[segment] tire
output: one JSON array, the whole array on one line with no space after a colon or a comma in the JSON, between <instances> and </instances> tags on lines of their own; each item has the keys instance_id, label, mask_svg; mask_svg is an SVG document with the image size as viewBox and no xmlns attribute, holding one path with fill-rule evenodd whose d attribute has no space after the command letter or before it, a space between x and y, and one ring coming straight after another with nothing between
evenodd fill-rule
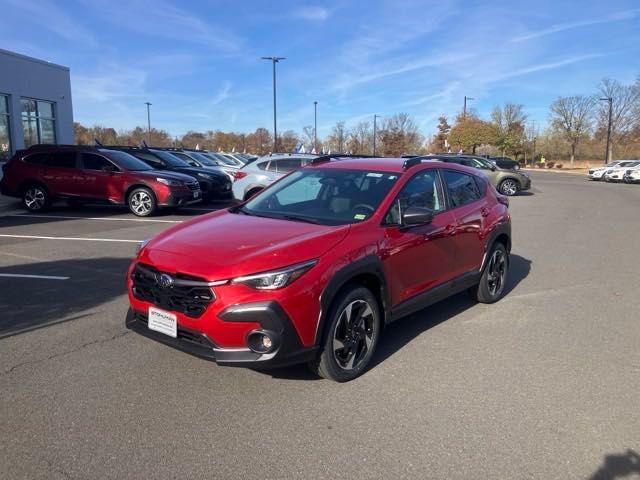
<instances>
[{"instance_id":1,"label":"tire","mask_svg":"<svg viewBox=\"0 0 640 480\"><path fill-rule=\"evenodd\" d=\"M157 210L157 201L154 193L149 189L142 186L131 191L127 199L127 203L131 212L135 215L141 217L146 217L154 214Z\"/></svg>"},{"instance_id":2,"label":"tire","mask_svg":"<svg viewBox=\"0 0 640 480\"><path fill-rule=\"evenodd\" d=\"M520 185L518 181L514 179L508 178L501 182L498 189L501 194L508 196L514 196L518 194L520 190Z\"/></svg>"},{"instance_id":3,"label":"tire","mask_svg":"<svg viewBox=\"0 0 640 480\"><path fill-rule=\"evenodd\" d=\"M37 183L33 183L26 186L23 190L22 201L25 208L32 212L39 212L47 210L51 204L51 200L47 189L41 184Z\"/></svg>"},{"instance_id":4,"label":"tire","mask_svg":"<svg viewBox=\"0 0 640 480\"><path fill-rule=\"evenodd\" d=\"M505 247L502 243L495 243L489 255L487 262L481 274L480 282L474 287L469 290L471 297L478 302L487 304L494 303L501 299L504 295L508 275L509 261L509 256Z\"/></svg>"},{"instance_id":5,"label":"tire","mask_svg":"<svg viewBox=\"0 0 640 480\"><path fill-rule=\"evenodd\" d=\"M328 312L328 325L321 345L321 349L318 359L309 365L311 369L321 377L339 382L345 382L354 379L363 373L368 367L375 352L381 328L381 319L380 310L377 300L370 290L358 285L350 285L337 296Z\"/></svg>"},{"instance_id":6,"label":"tire","mask_svg":"<svg viewBox=\"0 0 640 480\"><path fill-rule=\"evenodd\" d=\"M244 197L244 201L246 201L250 199L257 194L263 190L263 188L254 188L247 192Z\"/></svg>"}]
</instances>

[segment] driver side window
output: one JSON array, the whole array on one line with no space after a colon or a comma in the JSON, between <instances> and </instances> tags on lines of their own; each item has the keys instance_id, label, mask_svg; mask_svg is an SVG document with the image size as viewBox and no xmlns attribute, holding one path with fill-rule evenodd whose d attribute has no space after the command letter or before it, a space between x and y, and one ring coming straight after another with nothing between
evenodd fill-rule
<instances>
[{"instance_id":1,"label":"driver side window","mask_svg":"<svg viewBox=\"0 0 640 480\"><path fill-rule=\"evenodd\" d=\"M384 224L389 225L400 225L402 213L407 207L421 207L435 212L439 212L445 210L445 204L440 185L438 171L434 169L428 169L417 174L407 182L396 198L386 215L384 220Z\"/></svg>"}]
</instances>

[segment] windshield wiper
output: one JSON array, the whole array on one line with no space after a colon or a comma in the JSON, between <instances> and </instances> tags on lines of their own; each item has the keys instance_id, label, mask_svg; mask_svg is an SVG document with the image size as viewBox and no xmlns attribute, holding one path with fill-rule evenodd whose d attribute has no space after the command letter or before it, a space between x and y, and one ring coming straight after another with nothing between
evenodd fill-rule
<instances>
[{"instance_id":1,"label":"windshield wiper","mask_svg":"<svg viewBox=\"0 0 640 480\"><path fill-rule=\"evenodd\" d=\"M283 215L281 218L288 220L297 221L308 223L317 224L321 224L323 223L315 219L307 217L302 217L287 215Z\"/></svg>"}]
</instances>

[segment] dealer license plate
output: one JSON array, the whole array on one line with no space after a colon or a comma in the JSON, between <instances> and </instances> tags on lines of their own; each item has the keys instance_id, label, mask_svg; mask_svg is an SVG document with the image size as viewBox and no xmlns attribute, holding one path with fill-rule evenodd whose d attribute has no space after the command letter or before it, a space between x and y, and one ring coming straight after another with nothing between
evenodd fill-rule
<instances>
[{"instance_id":1,"label":"dealer license plate","mask_svg":"<svg viewBox=\"0 0 640 480\"><path fill-rule=\"evenodd\" d=\"M150 307L148 313L148 328L175 338L177 337L177 317L176 315L166 311L152 307Z\"/></svg>"}]
</instances>

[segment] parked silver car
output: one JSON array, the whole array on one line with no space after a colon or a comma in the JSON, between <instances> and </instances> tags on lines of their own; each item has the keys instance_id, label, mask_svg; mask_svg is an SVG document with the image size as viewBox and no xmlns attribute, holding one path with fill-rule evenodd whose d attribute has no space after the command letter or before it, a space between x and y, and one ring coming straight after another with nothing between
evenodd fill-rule
<instances>
[{"instance_id":1,"label":"parked silver car","mask_svg":"<svg viewBox=\"0 0 640 480\"><path fill-rule=\"evenodd\" d=\"M236 200L244 201L251 197L277 180L288 173L301 167L307 164L307 162L316 157L316 155L292 154L271 154L260 158L236 171L235 178L233 185L233 195Z\"/></svg>"}]
</instances>

